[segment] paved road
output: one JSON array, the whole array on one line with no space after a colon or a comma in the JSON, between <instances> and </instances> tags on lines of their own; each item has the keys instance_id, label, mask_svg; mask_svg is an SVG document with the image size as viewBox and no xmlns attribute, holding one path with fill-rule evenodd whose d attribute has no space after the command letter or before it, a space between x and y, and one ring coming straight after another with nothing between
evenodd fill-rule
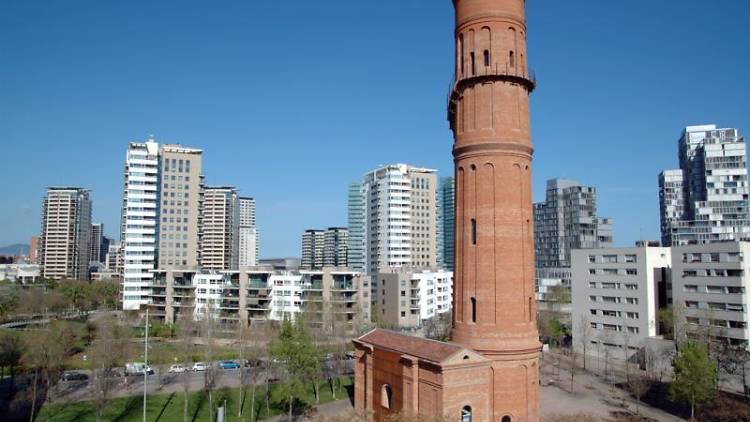
<instances>
[{"instance_id":1,"label":"paved road","mask_svg":"<svg viewBox=\"0 0 750 422\"><path fill-rule=\"evenodd\" d=\"M184 390L184 385L187 381L190 392L204 389L206 372L189 372L184 373L158 373L148 376L146 385L148 394L180 392ZM52 396L53 401L61 400L68 401L78 401L91 399L93 390L93 384L90 379L85 381L60 381ZM144 382L144 376L137 376L117 377L118 382L112 392L112 397L121 397L142 394ZM240 369L233 369L229 370L215 369L215 388L237 388L240 384ZM254 368L243 368L246 374L247 384L263 385L266 381L264 371ZM345 374L353 373L354 361L350 359L346 361ZM323 367L324 375L332 370L330 362L324 362ZM274 382L279 378L272 370L269 381ZM91 373L83 370L74 372Z\"/></svg>"}]
</instances>

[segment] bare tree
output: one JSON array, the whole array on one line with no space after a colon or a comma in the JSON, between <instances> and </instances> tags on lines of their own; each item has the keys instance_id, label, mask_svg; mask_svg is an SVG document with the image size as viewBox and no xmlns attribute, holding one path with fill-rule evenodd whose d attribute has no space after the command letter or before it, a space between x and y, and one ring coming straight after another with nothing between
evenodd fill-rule
<instances>
[{"instance_id":1,"label":"bare tree","mask_svg":"<svg viewBox=\"0 0 750 422\"><path fill-rule=\"evenodd\" d=\"M106 314L96 322L95 338L90 349L90 361L93 378L94 405L96 412L96 420L101 421L103 417L103 412L110 400L112 392L118 382L116 368L122 365L129 355L130 344L128 329L124 326L113 316Z\"/></svg>"},{"instance_id":2,"label":"bare tree","mask_svg":"<svg viewBox=\"0 0 750 422\"><path fill-rule=\"evenodd\" d=\"M591 327L590 318L586 315L581 315L578 324L578 338L573 340L579 344L582 357L582 367L584 371L587 369L587 350L593 335L593 331Z\"/></svg>"},{"instance_id":3,"label":"bare tree","mask_svg":"<svg viewBox=\"0 0 750 422\"><path fill-rule=\"evenodd\" d=\"M188 411L189 407L190 385L191 376L190 372L193 362L194 338L196 329L196 325L193 317L192 308L186 311L184 309L178 320L177 329L178 343L178 350L179 358L184 368L184 372L180 374L181 381L183 389L183 422L189 421Z\"/></svg>"},{"instance_id":4,"label":"bare tree","mask_svg":"<svg viewBox=\"0 0 750 422\"><path fill-rule=\"evenodd\" d=\"M236 328L237 341L236 344L240 366L239 371L239 387L238 410L238 417L242 417L244 405L244 387L247 382L247 373L246 366L249 342L249 337L250 331L245 322L240 321Z\"/></svg>"},{"instance_id":5,"label":"bare tree","mask_svg":"<svg viewBox=\"0 0 750 422\"><path fill-rule=\"evenodd\" d=\"M452 324L452 312L448 311L443 313L438 314L428 320L425 324L425 337L436 340L443 341L449 341L451 336Z\"/></svg>"},{"instance_id":6,"label":"bare tree","mask_svg":"<svg viewBox=\"0 0 750 422\"><path fill-rule=\"evenodd\" d=\"M627 382L627 387L636 399L636 413L640 416L640 403L643 396L649 389L651 385L651 381L639 371L637 371L631 374Z\"/></svg>"},{"instance_id":7,"label":"bare tree","mask_svg":"<svg viewBox=\"0 0 750 422\"><path fill-rule=\"evenodd\" d=\"M205 306L201 321L201 325L204 347L204 359L206 364L206 368L204 372L204 389L208 397L209 411L209 417L212 422L214 419L213 396L213 390L215 386L217 373L214 363L215 339L216 323L214 303L209 302Z\"/></svg>"}]
</instances>

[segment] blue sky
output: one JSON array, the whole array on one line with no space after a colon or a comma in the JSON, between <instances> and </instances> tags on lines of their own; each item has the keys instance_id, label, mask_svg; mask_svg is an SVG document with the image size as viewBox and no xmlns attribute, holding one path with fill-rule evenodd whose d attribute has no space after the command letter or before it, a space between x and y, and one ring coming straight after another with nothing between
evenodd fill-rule
<instances>
[{"instance_id":1,"label":"blue sky","mask_svg":"<svg viewBox=\"0 0 750 422\"><path fill-rule=\"evenodd\" d=\"M346 184L381 163L402 162L439 169L442 175L452 174L451 135L445 117L445 94L452 76L453 10L449 0L312 0L69 2L7 0L0 3L0 194L0 245L25 241L39 230L40 201L47 185L79 185L92 189L94 220L104 222L107 234L117 236L124 155L127 142L155 135L157 139L205 149L204 170L209 184L231 184L257 199L262 256L299 255L300 234L304 228L346 225ZM556 176L576 179L599 188L599 214L615 218L615 244L628 245L638 238L658 238L657 173L676 166L676 141L683 126L713 122L749 133L750 2L738 0L644 0L612 1L590 0L548 1L528 1L530 63L540 82L532 100L535 201L543 198L545 180Z\"/></svg>"}]
</instances>

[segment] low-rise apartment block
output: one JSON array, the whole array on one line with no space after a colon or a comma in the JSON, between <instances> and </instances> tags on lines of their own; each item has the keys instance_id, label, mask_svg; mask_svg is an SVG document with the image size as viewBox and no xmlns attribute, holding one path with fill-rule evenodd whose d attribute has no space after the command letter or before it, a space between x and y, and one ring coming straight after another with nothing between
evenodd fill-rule
<instances>
[{"instance_id":1,"label":"low-rise apartment block","mask_svg":"<svg viewBox=\"0 0 750 422\"><path fill-rule=\"evenodd\" d=\"M572 250L572 312L573 344L577 352L582 352L581 338L590 344L585 353L592 354L601 347L616 348L620 350L627 346L630 356L639 349L646 338L657 335L657 309L668 306L670 294L669 288L672 260L670 248L641 246L643 247Z\"/></svg>"},{"instance_id":2,"label":"low-rise apartment block","mask_svg":"<svg viewBox=\"0 0 750 422\"><path fill-rule=\"evenodd\" d=\"M373 316L388 326L408 328L420 328L425 321L451 310L453 293L452 288L453 272L444 270L418 270L402 268L393 268L378 273L377 311L381 315Z\"/></svg>"},{"instance_id":3,"label":"low-rise apartment block","mask_svg":"<svg viewBox=\"0 0 750 422\"><path fill-rule=\"evenodd\" d=\"M750 242L721 242L709 244L674 247L672 254L673 292L676 335L703 340L710 340L728 342L735 345L746 344L750 336L748 329L748 304L750 300L748 293L748 275L750 270L746 257L750 257Z\"/></svg>"},{"instance_id":4,"label":"low-rise apartment block","mask_svg":"<svg viewBox=\"0 0 750 422\"><path fill-rule=\"evenodd\" d=\"M274 269L268 266L247 267L237 271L203 271L155 270L153 291L150 307L152 317L166 323L173 323L188 312L197 319L202 319L209 311L227 329L241 322L252 325L272 320L279 321L304 312L307 323L329 329L336 323L346 324L345 332L353 333L370 322L370 278L360 273L342 268L326 268L322 270L299 271Z\"/></svg>"}]
</instances>

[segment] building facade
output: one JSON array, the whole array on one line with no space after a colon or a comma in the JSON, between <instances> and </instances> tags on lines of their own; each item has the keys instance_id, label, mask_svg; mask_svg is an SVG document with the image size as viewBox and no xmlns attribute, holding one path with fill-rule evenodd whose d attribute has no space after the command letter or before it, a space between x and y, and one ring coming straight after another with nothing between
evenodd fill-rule
<instances>
[{"instance_id":1,"label":"building facade","mask_svg":"<svg viewBox=\"0 0 750 422\"><path fill-rule=\"evenodd\" d=\"M324 234L323 265L325 267L348 267L348 229L343 227L333 227L327 229Z\"/></svg>"},{"instance_id":2,"label":"building facade","mask_svg":"<svg viewBox=\"0 0 750 422\"><path fill-rule=\"evenodd\" d=\"M304 232L302 236L301 268L312 269L323 268L323 259L325 244L325 230L309 229Z\"/></svg>"},{"instance_id":3,"label":"building facade","mask_svg":"<svg viewBox=\"0 0 750 422\"><path fill-rule=\"evenodd\" d=\"M133 142L128 145L125 162L123 204L121 219L121 237L123 269L122 278L122 301L124 310L136 310L148 303L153 275L150 271L156 268L159 224L159 145L152 138L145 142Z\"/></svg>"},{"instance_id":4,"label":"building facade","mask_svg":"<svg viewBox=\"0 0 750 422\"><path fill-rule=\"evenodd\" d=\"M596 188L589 186L583 186L574 181L561 179L552 179L547 182L546 198L545 202L534 204L534 232L536 268L569 268L571 260L571 251L575 249L606 248L612 245L612 219L598 217L597 210L597 199Z\"/></svg>"},{"instance_id":5,"label":"building facade","mask_svg":"<svg viewBox=\"0 0 750 422\"><path fill-rule=\"evenodd\" d=\"M224 186L205 187L203 191L200 224L200 267L207 270L236 270L239 266L239 224L240 210L238 193L234 187Z\"/></svg>"},{"instance_id":6,"label":"building facade","mask_svg":"<svg viewBox=\"0 0 750 422\"><path fill-rule=\"evenodd\" d=\"M156 320L167 323L174 323L187 314L200 320L210 313L225 329L241 323L252 326L270 321L279 321L306 312L306 322L325 330L341 329L351 335L370 322L370 278L360 273L344 268L326 268L322 270L283 270L265 266L246 267L236 271L212 271L154 270L155 280L149 314Z\"/></svg>"},{"instance_id":7,"label":"building facade","mask_svg":"<svg viewBox=\"0 0 750 422\"><path fill-rule=\"evenodd\" d=\"M583 353L582 339L587 342L586 353L592 355L596 353L601 354L606 347L617 356L623 356L623 351L627 348L630 357L643 347L645 339L657 335L657 320L658 310L669 306L672 262L670 247L642 247L573 250L572 255L572 319L574 347L578 353Z\"/></svg>"},{"instance_id":8,"label":"building facade","mask_svg":"<svg viewBox=\"0 0 750 422\"><path fill-rule=\"evenodd\" d=\"M659 177L662 241L664 245L673 246L731 240L750 240L750 221L748 217L747 153L745 140L735 128L718 128L714 125L687 126L678 142L680 170L666 170Z\"/></svg>"},{"instance_id":9,"label":"building facade","mask_svg":"<svg viewBox=\"0 0 750 422\"><path fill-rule=\"evenodd\" d=\"M43 202L42 213L42 224L40 240L40 258L42 277L46 279L70 279L87 280L91 248L91 224L92 206L88 190L77 187L49 187Z\"/></svg>"},{"instance_id":10,"label":"building facade","mask_svg":"<svg viewBox=\"0 0 750 422\"><path fill-rule=\"evenodd\" d=\"M434 318L451 310L453 297L452 286L453 276L452 272L443 270L411 270L404 268L386 270L377 274L378 286L377 304L376 308L380 313L376 318L388 326L406 328L421 328L427 320Z\"/></svg>"},{"instance_id":11,"label":"building facade","mask_svg":"<svg viewBox=\"0 0 750 422\"><path fill-rule=\"evenodd\" d=\"M433 268L437 266L437 191L438 187L436 171L402 164L394 164L373 170L365 175L362 185L364 203L365 263L365 271L373 274L388 267L418 267Z\"/></svg>"},{"instance_id":12,"label":"building facade","mask_svg":"<svg viewBox=\"0 0 750 422\"><path fill-rule=\"evenodd\" d=\"M159 147L159 160L161 164L159 176L160 183L158 217L158 268L166 269L175 268L194 268L198 265L199 251L199 225L202 176L202 150L169 144L164 144Z\"/></svg>"},{"instance_id":13,"label":"building facade","mask_svg":"<svg viewBox=\"0 0 750 422\"><path fill-rule=\"evenodd\" d=\"M439 264L440 267L448 270L453 271L455 260L454 254L455 234L455 180L453 176L441 178L438 197L439 213L438 226L440 230L439 237L440 242L438 246Z\"/></svg>"},{"instance_id":14,"label":"building facade","mask_svg":"<svg viewBox=\"0 0 750 422\"><path fill-rule=\"evenodd\" d=\"M103 250L105 241L103 231L103 224L99 223L93 223L90 231L91 235L89 259L91 263L103 263Z\"/></svg>"},{"instance_id":15,"label":"building facade","mask_svg":"<svg viewBox=\"0 0 750 422\"><path fill-rule=\"evenodd\" d=\"M750 303L749 283L750 265L746 258L750 256L750 242L721 242L708 244L680 246L672 248L672 291L675 313L675 333L681 340L686 337L701 341L718 341L735 345L747 345L750 338L750 332L748 328L748 303Z\"/></svg>"},{"instance_id":16,"label":"building facade","mask_svg":"<svg viewBox=\"0 0 750 422\"><path fill-rule=\"evenodd\" d=\"M256 221L256 203L254 199L249 197L239 197L240 212L239 221L239 266L242 267L254 266L258 265L259 253L259 234Z\"/></svg>"},{"instance_id":17,"label":"building facade","mask_svg":"<svg viewBox=\"0 0 750 422\"><path fill-rule=\"evenodd\" d=\"M366 236L365 227L365 223L366 219L364 198L362 188L362 183L350 183L348 190L348 235L347 258L348 266L353 269L361 271L365 271L365 240Z\"/></svg>"}]
</instances>

